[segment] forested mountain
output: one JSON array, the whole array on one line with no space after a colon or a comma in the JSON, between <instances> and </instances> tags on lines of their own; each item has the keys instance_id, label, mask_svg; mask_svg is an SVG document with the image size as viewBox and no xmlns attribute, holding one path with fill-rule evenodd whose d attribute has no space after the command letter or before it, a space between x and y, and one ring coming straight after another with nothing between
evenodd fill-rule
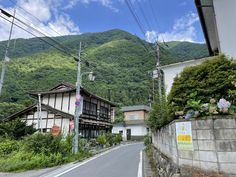
<instances>
[{"instance_id":1,"label":"forested mountain","mask_svg":"<svg viewBox=\"0 0 236 177\"><path fill-rule=\"evenodd\" d=\"M111 30L106 32L96 33L88 33L80 35L57 37L53 38L71 50L68 50L75 55L78 53L79 44L80 40L83 44L82 60L88 62L90 66L82 65L82 72L89 71L94 71L96 75L96 82L89 82L86 77L83 77L83 86L90 91L103 97L108 98L108 89L111 89L111 100L120 105L147 104L149 94L151 89L151 78L147 73L155 68L155 53L152 45L144 41L133 35L121 30ZM55 85L63 81L75 83L76 77L76 63L73 58L68 56L53 48L36 38L30 39L19 39L11 41L11 46L10 55L11 61L7 68L6 79L4 84L3 93L0 99L0 117L4 117L8 110L16 110L8 109L12 104L14 108L21 108L34 102L29 98L27 93L36 90L46 90ZM186 42L169 42L161 45L161 64L164 65L191 59L196 58L200 58L208 55L207 49L205 44L197 44ZM0 55L3 59L6 43L4 41L0 43Z\"/></svg>"}]
</instances>

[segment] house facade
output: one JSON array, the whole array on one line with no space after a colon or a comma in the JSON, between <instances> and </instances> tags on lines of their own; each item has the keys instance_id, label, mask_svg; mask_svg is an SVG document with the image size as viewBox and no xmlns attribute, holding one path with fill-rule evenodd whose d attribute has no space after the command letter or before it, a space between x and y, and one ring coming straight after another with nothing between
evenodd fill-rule
<instances>
[{"instance_id":1,"label":"house facade","mask_svg":"<svg viewBox=\"0 0 236 177\"><path fill-rule=\"evenodd\" d=\"M50 132L53 126L58 126L63 134L67 134L71 132L74 126L75 103L76 101L76 87L68 83L62 83L47 91L41 92L30 93L30 96L36 99L37 103L27 108L8 117L8 119L14 119L19 117L23 120L27 121L28 125L34 124L35 128L42 130L44 132ZM114 119L114 106L116 105L105 99L95 95L82 88L81 89L80 93L83 98L83 108L82 113L79 119L79 132L82 137L87 138L93 138L97 136L101 131L109 131L112 127L111 120ZM41 112L39 109L39 95L41 99Z\"/></svg>"},{"instance_id":2,"label":"house facade","mask_svg":"<svg viewBox=\"0 0 236 177\"><path fill-rule=\"evenodd\" d=\"M231 57L236 58L236 46L235 48L236 39L235 30L236 32L235 13L236 1L234 0L195 0L195 2L198 12L201 24L204 34L210 55L215 55L219 53L225 53L225 54L230 56Z\"/></svg>"},{"instance_id":3,"label":"house facade","mask_svg":"<svg viewBox=\"0 0 236 177\"><path fill-rule=\"evenodd\" d=\"M149 129L145 122L146 119L150 110L150 109L148 106L144 105L138 105L134 106L130 106L122 107L121 109L124 115L124 122L118 123L113 125L112 132L113 133L121 133L124 141L129 140L142 140L145 135L148 134L149 130Z\"/></svg>"}]
</instances>

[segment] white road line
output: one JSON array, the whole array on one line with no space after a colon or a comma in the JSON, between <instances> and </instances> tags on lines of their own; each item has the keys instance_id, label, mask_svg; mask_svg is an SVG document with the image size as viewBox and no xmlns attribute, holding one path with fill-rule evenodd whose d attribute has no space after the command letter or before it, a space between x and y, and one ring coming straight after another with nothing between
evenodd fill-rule
<instances>
[{"instance_id":1,"label":"white road line","mask_svg":"<svg viewBox=\"0 0 236 177\"><path fill-rule=\"evenodd\" d=\"M132 144L127 144L119 146L110 150L104 152L89 159L79 164L74 166L71 168L69 168L69 169L54 176L54 177L58 177L69 172L70 171L87 163L91 161L96 159L97 158L102 156L110 152L122 147L127 146L133 145L135 144L139 144L137 143L130 143ZM139 176L137 177L141 177L143 176Z\"/></svg>"},{"instance_id":2,"label":"white road line","mask_svg":"<svg viewBox=\"0 0 236 177\"><path fill-rule=\"evenodd\" d=\"M143 159L142 153L142 149L140 152L140 159L138 168L138 172L137 177L142 177L143 171L142 173L143 169L142 171L143 168L142 165L143 167L143 162L142 157Z\"/></svg>"}]
</instances>

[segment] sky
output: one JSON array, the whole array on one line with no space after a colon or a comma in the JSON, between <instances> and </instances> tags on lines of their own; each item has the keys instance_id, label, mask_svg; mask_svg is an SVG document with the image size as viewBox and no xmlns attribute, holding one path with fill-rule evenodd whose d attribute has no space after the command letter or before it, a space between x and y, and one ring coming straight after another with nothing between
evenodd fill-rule
<instances>
[{"instance_id":1,"label":"sky","mask_svg":"<svg viewBox=\"0 0 236 177\"><path fill-rule=\"evenodd\" d=\"M121 29L126 31L150 42L161 41L185 41L203 43L205 42L202 30L196 10L194 0L0 0L0 7L13 15L14 9L16 9L16 18L29 25L40 30L44 34L50 36L54 36L76 34L81 34L89 32L100 32L112 29ZM0 18L0 41L8 39L10 28L10 23L4 19ZM32 35L15 26L14 25L12 38L28 38L33 37ZM15 23L23 27L27 30L32 32L39 37L43 35L32 31L31 31L29 27L25 26L20 22L15 19ZM140 25L138 25L127 5L126 1L129 1ZM0 16L12 22L12 18L7 17L0 13Z\"/></svg>"}]
</instances>

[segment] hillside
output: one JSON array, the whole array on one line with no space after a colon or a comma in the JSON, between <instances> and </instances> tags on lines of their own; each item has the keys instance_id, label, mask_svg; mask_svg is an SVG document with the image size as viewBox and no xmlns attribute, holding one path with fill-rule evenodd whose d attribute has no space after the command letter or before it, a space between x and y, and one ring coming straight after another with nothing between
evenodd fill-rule
<instances>
[{"instance_id":1,"label":"hillside","mask_svg":"<svg viewBox=\"0 0 236 177\"><path fill-rule=\"evenodd\" d=\"M108 98L108 88L111 89L111 100L120 105L146 104L148 100L148 96L151 91L151 80L147 73L155 68L155 59L152 52L147 53L142 44L144 44L150 51L151 45L144 41L141 42L139 38L121 30L112 30L100 33L88 33L80 35L59 37L54 38L59 41L71 49L72 53L76 54L78 49L79 42L82 41L85 46L82 56L82 60L90 62L90 67L83 66L81 71L94 71L96 75L96 82L88 82L84 76L83 80L83 86L87 89L103 97ZM3 90L3 94L0 99L0 117L4 117L4 115L10 113L6 111L9 110L11 114L14 109L6 109L14 102L14 108L21 108L30 104L34 101L28 97L27 93L33 90L45 90L63 81L75 83L76 77L76 63L72 58L65 55L48 46L37 39L33 38L31 39L17 39L14 51L10 51L11 62L8 67L7 72L6 79ZM184 42L176 42L170 47L163 47L161 50L161 65L207 56L207 50L205 44L196 44ZM4 56L5 42L0 42L0 55Z\"/></svg>"}]
</instances>

